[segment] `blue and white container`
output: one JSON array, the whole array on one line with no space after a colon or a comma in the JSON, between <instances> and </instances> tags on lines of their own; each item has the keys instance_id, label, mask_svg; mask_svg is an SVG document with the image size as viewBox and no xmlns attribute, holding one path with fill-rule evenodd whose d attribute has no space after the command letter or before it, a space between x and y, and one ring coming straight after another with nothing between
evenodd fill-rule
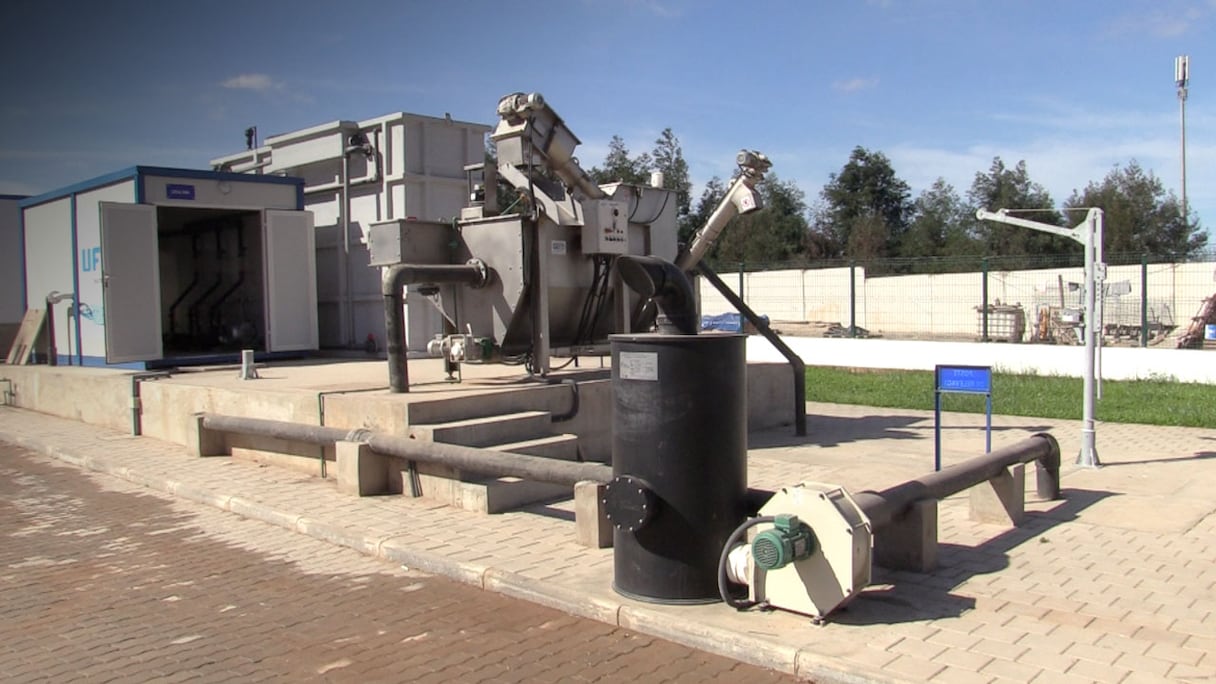
<instances>
[{"instance_id":1,"label":"blue and white container","mask_svg":"<svg viewBox=\"0 0 1216 684\"><path fill-rule=\"evenodd\" d=\"M237 356L241 346L267 352L300 352L318 348L314 218L304 207L303 179L280 176L259 176L211 171L137 166L19 201L23 304L26 309L43 309L51 292L71 295L53 309L58 364L111 365L139 368Z\"/></svg>"}]
</instances>

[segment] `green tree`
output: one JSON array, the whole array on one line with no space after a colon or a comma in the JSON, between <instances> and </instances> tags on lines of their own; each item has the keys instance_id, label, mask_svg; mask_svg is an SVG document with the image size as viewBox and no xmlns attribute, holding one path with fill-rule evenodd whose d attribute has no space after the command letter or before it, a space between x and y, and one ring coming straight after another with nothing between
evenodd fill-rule
<instances>
[{"instance_id":1,"label":"green tree","mask_svg":"<svg viewBox=\"0 0 1216 684\"><path fill-rule=\"evenodd\" d=\"M1100 183L1090 182L1082 192L1074 192L1066 203L1067 208L1099 207L1104 211L1104 248L1109 253L1132 252L1174 257L1185 257L1203 249L1207 242L1207 235L1197 223L1188 223L1184 218L1180 203L1171 191L1167 193L1160 179L1150 172L1146 172L1133 160L1125 167L1115 166Z\"/></svg>"},{"instance_id":2,"label":"green tree","mask_svg":"<svg viewBox=\"0 0 1216 684\"><path fill-rule=\"evenodd\" d=\"M714 176L707 182L697 203L695 208L685 215L680 217L679 224L679 241L683 244L689 244L694 234L705 225L714 210L725 194L727 187L720 177Z\"/></svg>"},{"instance_id":3,"label":"green tree","mask_svg":"<svg viewBox=\"0 0 1216 684\"><path fill-rule=\"evenodd\" d=\"M622 138L618 135L614 135L609 142L609 149L602 167L593 167L588 173L595 182L599 184L622 182L633 184L646 184L649 180L649 175L653 162L649 154L643 153L636 157L631 157L627 146Z\"/></svg>"},{"instance_id":4,"label":"green tree","mask_svg":"<svg viewBox=\"0 0 1216 684\"><path fill-rule=\"evenodd\" d=\"M761 209L733 219L719 237L711 254L710 261L715 264L732 265L742 262L753 264L765 264L790 261L804 254L805 240L809 227L804 193L793 181L781 181L775 174L769 173L765 181L758 186L763 202ZM716 202L707 209L711 213Z\"/></svg>"},{"instance_id":5,"label":"green tree","mask_svg":"<svg viewBox=\"0 0 1216 684\"><path fill-rule=\"evenodd\" d=\"M679 139L674 134L671 128L665 128L655 142L655 146L651 153L652 170L662 172L664 177L663 187L677 191L677 215L682 217L690 213L691 201L691 185L688 166L683 156Z\"/></svg>"},{"instance_id":6,"label":"green tree","mask_svg":"<svg viewBox=\"0 0 1216 684\"><path fill-rule=\"evenodd\" d=\"M983 245L969 233L969 228L973 225L975 210L964 202L953 187L942 178L938 178L931 187L923 191L913 204L913 218L900 246L900 256L907 258L940 257L951 257L977 254L982 253ZM926 264L927 270L941 270L945 267L935 268L930 264Z\"/></svg>"},{"instance_id":7,"label":"green tree","mask_svg":"<svg viewBox=\"0 0 1216 684\"><path fill-rule=\"evenodd\" d=\"M831 243L839 247L849 257L863 259L896 255L912 214L911 192L907 183L899 179L886 156L859 146L854 148L848 161L839 173L833 173L820 193L824 204L815 220L817 233L832 237Z\"/></svg>"},{"instance_id":8,"label":"green tree","mask_svg":"<svg viewBox=\"0 0 1216 684\"><path fill-rule=\"evenodd\" d=\"M1061 226L1065 225L1063 215L1057 211L1048 191L1041 185L1031 180L1024 159L1010 170L999 156L994 158L988 173L977 173L968 194L968 200L974 207L991 211L1002 209L1035 210L1022 215L1030 220ZM984 221L976 221L972 233L984 246L985 254L1003 257L1018 257L1077 253L1081 246L1070 239L1031 229ZM1010 260L1009 267L1021 267L1030 262L1023 258Z\"/></svg>"}]
</instances>

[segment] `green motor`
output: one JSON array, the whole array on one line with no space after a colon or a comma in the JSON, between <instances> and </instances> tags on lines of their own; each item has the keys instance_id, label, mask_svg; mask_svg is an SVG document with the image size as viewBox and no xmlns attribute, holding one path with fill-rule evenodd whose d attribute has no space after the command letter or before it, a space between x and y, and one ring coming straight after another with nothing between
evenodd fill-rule
<instances>
[{"instance_id":1,"label":"green motor","mask_svg":"<svg viewBox=\"0 0 1216 684\"><path fill-rule=\"evenodd\" d=\"M793 562L809 557L815 551L815 539L811 528L793 515L776 515L774 522L774 527L756 534L751 546L752 556L756 566L766 571L778 570Z\"/></svg>"}]
</instances>

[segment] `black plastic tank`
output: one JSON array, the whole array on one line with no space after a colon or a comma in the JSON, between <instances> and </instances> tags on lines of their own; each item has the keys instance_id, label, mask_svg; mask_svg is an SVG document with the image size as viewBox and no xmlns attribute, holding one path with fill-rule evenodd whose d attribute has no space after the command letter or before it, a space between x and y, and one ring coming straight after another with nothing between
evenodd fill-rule
<instances>
[{"instance_id":1,"label":"black plastic tank","mask_svg":"<svg viewBox=\"0 0 1216 684\"><path fill-rule=\"evenodd\" d=\"M709 603L721 600L717 583L717 564L724 544L745 516L747 484L745 335L725 334L683 335L657 334L620 334L611 336L613 398L614 402L612 453L614 479L605 489L605 508L614 525L614 591L631 598L656 603Z\"/></svg>"}]
</instances>

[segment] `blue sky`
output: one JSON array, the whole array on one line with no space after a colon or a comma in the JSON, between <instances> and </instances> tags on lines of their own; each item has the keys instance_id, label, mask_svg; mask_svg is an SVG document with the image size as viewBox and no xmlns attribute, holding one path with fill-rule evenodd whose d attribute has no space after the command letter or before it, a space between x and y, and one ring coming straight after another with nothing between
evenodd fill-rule
<instances>
[{"instance_id":1,"label":"blue sky","mask_svg":"<svg viewBox=\"0 0 1216 684\"><path fill-rule=\"evenodd\" d=\"M767 152L779 177L796 181L812 203L831 173L839 170L857 144L886 154L916 194L942 176L962 194L997 155L1011 165L1024 158L1033 179L1047 187L1056 203L1133 158L1179 192L1179 107L1172 75L1175 55L1190 55L1192 80L1187 108L1188 199L1206 227L1216 226L1216 0L826 1L569 0L564 2L399 1L395 2L153 1L72 2L9 0L0 16L4 95L0 102L0 193L35 194L135 164L205 167L209 159L242 149L244 127L257 124L262 137L337 119L362 119L398 110L492 124L497 98L513 91L541 91L584 143L577 154L587 168L601 162L612 134L622 135L632 152L648 150L662 128L671 127L681 141L695 183L732 174L734 153L743 146Z\"/></svg>"}]
</instances>

